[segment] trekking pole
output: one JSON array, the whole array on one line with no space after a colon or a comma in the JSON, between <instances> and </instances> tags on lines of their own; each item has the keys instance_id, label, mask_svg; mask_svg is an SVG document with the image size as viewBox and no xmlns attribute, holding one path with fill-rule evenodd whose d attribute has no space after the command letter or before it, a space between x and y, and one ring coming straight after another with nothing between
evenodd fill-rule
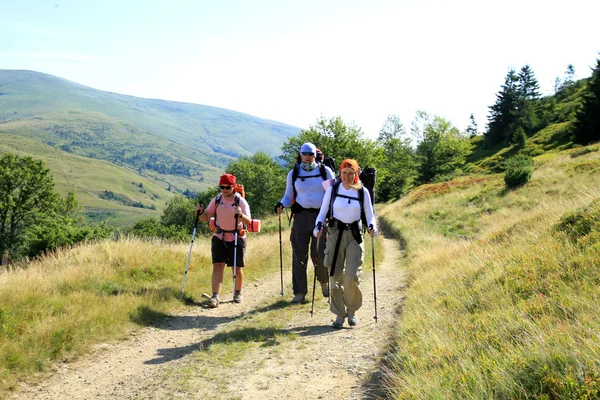
<instances>
[{"instance_id":1,"label":"trekking pole","mask_svg":"<svg viewBox=\"0 0 600 400\"><path fill-rule=\"evenodd\" d=\"M283 275L282 256L282 238L281 231L282 227L281 222L281 213L278 214L279 224L279 234L280 254L280 263L281 283L281 293L282 297L284 294L283 279Z\"/></svg>"},{"instance_id":2,"label":"trekking pole","mask_svg":"<svg viewBox=\"0 0 600 400\"><path fill-rule=\"evenodd\" d=\"M314 266L314 275L313 284L312 299L312 303L310 313L312 318L314 311L315 290L316 288L316 277L318 261L319 241L320 237L317 237L317 251L316 262Z\"/></svg>"},{"instance_id":3,"label":"trekking pole","mask_svg":"<svg viewBox=\"0 0 600 400\"><path fill-rule=\"evenodd\" d=\"M187 260L186 266L183 278L182 286L181 291L181 297L183 297L184 293L184 288L186 281L191 255L193 245L199 219L200 214L201 214L200 210L197 210L197 212L193 230L192 235L191 242L188 255ZM201 208L204 208L203 204Z\"/></svg>"},{"instance_id":4,"label":"trekking pole","mask_svg":"<svg viewBox=\"0 0 600 400\"><path fill-rule=\"evenodd\" d=\"M374 241L374 237L372 237L372 250L373 270L373 276L374 296L374 305L375 313L374 317L376 324L378 320L377 309L376 288L375 262Z\"/></svg>"},{"instance_id":5,"label":"trekking pole","mask_svg":"<svg viewBox=\"0 0 600 400\"><path fill-rule=\"evenodd\" d=\"M233 294L235 300L236 284L237 261L238 229L238 214L236 214L235 217L235 223L234 244L234 251L233 272Z\"/></svg>"}]
</instances>

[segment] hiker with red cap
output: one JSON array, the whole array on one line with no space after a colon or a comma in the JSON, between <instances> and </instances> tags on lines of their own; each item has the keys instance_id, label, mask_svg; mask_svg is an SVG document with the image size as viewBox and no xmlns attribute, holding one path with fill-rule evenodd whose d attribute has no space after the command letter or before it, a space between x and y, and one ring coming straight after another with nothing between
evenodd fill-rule
<instances>
[{"instance_id":1,"label":"hiker with red cap","mask_svg":"<svg viewBox=\"0 0 600 400\"><path fill-rule=\"evenodd\" d=\"M313 237L312 233L317 215L325 194L323 182L335 178L334 172L328 167L323 164L316 162L317 149L314 143L303 143L300 150L299 163L287 174L285 195L275 206L275 212L280 215L284 207L291 207L294 222L292 228L290 238L293 252L292 257L292 280L294 297L291 301L292 305L303 303L308 290L307 273L309 250L315 270L316 277L321 284L322 293L324 297L329 297L329 287L327 271L323 263L325 247L325 240L317 240Z\"/></svg>"},{"instance_id":2,"label":"hiker with red cap","mask_svg":"<svg viewBox=\"0 0 600 400\"><path fill-rule=\"evenodd\" d=\"M358 324L356 313L362 305L362 293L360 289L360 283L364 258L363 227L367 227L370 237L375 236L377 232L375 216L371 202L369 192L359 179L359 165L354 159L345 159L340 165L340 179L327 189L317 219L313 234L319 238L324 232L325 219L328 218L328 238L324 261L329 273L331 293L330 311L337 317L331 326L335 328L342 328L347 316L349 325L353 326Z\"/></svg>"},{"instance_id":3,"label":"hiker with red cap","mask_svg":"<svg viewBox=\"0 0 600 400\"><path fill-rule=\"evenodd\" d=\"M241 195L235 191L236 177L231 174L223 174L219 182L221 193L211 200L205 211L202 204L195 207L199 213L199 221L208 222L213 216L216 229L211 241L211 249L213 266L212 283L212 296L208 301L208 307L215 308L220 304L220 295L223 284L225 266L235 267L235 272L232 267L232 273L235 279L234 303L239 303L243 301L242 290L244 275L243 271L246 248L246 236L243 226L250 224L251 218L249 205ZM234 240L237 235L237 246L235 246ZM234 253L236 256L234 261Z\"/></svg>"}]
</instances>

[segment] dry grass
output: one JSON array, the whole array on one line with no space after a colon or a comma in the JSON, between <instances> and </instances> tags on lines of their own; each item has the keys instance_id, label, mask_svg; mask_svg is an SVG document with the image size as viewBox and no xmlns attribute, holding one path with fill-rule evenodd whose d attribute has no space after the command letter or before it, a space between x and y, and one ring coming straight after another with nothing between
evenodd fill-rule
<instances>
[{"instance_id":1,"label":"dry grass","mask_svg":"<svg viewBox=\"0 0 600 400\"><path fill-rule=\"evenodd\" d=\"M385 207L380 214L398 235L407 242L409 278L410 285L403 317L398 326L390 389L395 398L540 398L598 398L600 394L600 290L600 245L596 236L590 235L585 246L571 242L551 228L566 214L589 204L600 197L600 177L595 166L599 158L596 152L573 159L566 154L545 157L526 186L516 191L506 192L493 178L470 185L451 184L440 194L404 200ZM456 234L455 224L470 227L466 234Z\"/></svg>"}]
</instances>

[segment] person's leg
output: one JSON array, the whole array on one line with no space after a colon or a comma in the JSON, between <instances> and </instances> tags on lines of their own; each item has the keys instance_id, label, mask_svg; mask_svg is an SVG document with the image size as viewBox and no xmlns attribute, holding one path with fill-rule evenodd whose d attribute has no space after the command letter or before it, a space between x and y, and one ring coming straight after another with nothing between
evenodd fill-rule
<instances>
[{"instance_id":1,"label":"person's leg","mask_svg":"<svg viewBox=\"0 0 600 400\"><path fill-rule=\"evenodd\" d=\"M308 291L307 276L307 269L309 246L310 240L314 226L311 225L310 218L307 221L307 212L301 212L294 215L294 221L290 237L293 255L292 264L292 273L293 293L296 295L306 295Z\"/></svg>"},{"instance_id":2,"label":"person's leg","mask_svg":"<svg viewBox=\"0 0 600 400\"><path fill-rule=\"evenodd\" d=\"M211 243L211 249L213 266L212 281L212 288L213 298L217 298L217 302L212 302L212 306L218 306L218 297L222 289L223 282L224 276L224 271L227 259L226 248L223 241L218 238L213 236Z\"/></svg>"},{"instance_id":3,"label":"person's leg","mask_svg":"<svg viewBox=\"0 0 600 400\"><path fill-rule=\"evenodd\" d=\"M213 294L219 295L222 289L224 276L225 263L213 263L212 286L212 290Z\"/></svg>"},{"instance_id":4,"label":"person's leg","mask_svg":"<svg viewBox=\"0 0 600 400\"><path fill-rule=\"evenodd\" d=\"M339 235L344 233L343 229L342 231L330 227L329 234L329 238L327 245L326 253L324 262L327 267L329 272L330 294L330 309L332 313L336 315L336 318L346 318L346 311L344 301L344 295L343 278L345 250L344 247L344 236L342 239L338 253L334 275L335 276L330 276L335 248L336 243Z\"/></svg>"},{"instance_id":5,"label":"person's leg","mask_svg":"<svg viewBox=\"0 0 600 400\"><path fill-rule=\"evenodd\" d=\"M328 283L328 272L327 268L324 263L325 251L327 239L325 235L318 239L311 235L310 241L311 239L310 247L311 251L311 255L317 276L317 280L321 283ZM315 223L313 220L313 228ZM316 219L316 213L315 215L315 221Z\"/></svg>"},{"instance_id":6,"label":"person's leg","mask_svg":"<svg viewBox=\"0 0 600 400\"><path fill-rule=\"evenodd\" d=\"M236 273L235 271L236 281L236 285L235 290L240 291L242 290L244 278L243 268L241 267L236 267ZM233 266L232 268L232 277L233 275Z\"/></svg>"},{"instance_id":7,"label":"person's leg","mask_svg":"<svg viewBox=\"0 0 600 400\"><path fill-rule=\"evenodd\" d=\"M344 291L344 297L345 303L349 316L354 314L362 305L363 296L360 288L360 284L362 272L362 266L364 259L364 243L358 244L353 238L348 245L346 251L346 266L343 279Z\"/></svg>"}]
</instances>

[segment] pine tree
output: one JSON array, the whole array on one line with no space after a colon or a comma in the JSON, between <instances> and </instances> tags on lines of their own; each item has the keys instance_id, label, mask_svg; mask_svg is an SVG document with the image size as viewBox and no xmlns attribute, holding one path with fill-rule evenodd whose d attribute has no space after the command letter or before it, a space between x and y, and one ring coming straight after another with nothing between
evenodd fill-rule
<instances>
[{"instance_id":1,"label":"pine tree","mask_svg":"<svg viewBox=\"0 0 600 400\"><path fill-rule=\"evenodd\" d=\"M582 108L578 111L574 129L575 141L584 145L600 140L600 57L589 81L585 92L583 96Z\"/></svg>"},{"instance_id":2,"label":"pine tree","mask_svg":"<svg viewBox=\"0 0 600 400\"><path fill-rule=\"evenodd\" d=\"M514 69L510 69L505 78L505 82L502 86L502 90L496 95L496 103L490 107L490 113L488 117L488 128L485 134L486 141L492 146L503 141L510 137L510 130L515 118L515 114L517 109L517 104L519 96L518 83L519 78Z\"/></svg>"},{"instance_id":3,"label":"pine tree","mask_svg":"<svg viewBox=\"0 0 600 400\"><path fill-rule=\"evenodd\" d=\"M466 132L471 138L476 136L478 133L478 126L476 122L473 114L471 113L469 120L469 123L466 129Z\"/></svg>"},{"instance_id":4,"label":"pine tree","mask_svg":"<svg viewBox=\"0 0 600 400\"><path fill-rule=\"evenodd\" d=\"M521 136L521 133L514 133L521 127L526 134L530 134L539 129L540 113L541 115L539 101L540 96L539 89L539 84L532 70L529 65L525 65L521 69L518 76L518 94L517 107L515 115L515 119L510 130L510 137Z\"/></svg>"}]
</instances>

